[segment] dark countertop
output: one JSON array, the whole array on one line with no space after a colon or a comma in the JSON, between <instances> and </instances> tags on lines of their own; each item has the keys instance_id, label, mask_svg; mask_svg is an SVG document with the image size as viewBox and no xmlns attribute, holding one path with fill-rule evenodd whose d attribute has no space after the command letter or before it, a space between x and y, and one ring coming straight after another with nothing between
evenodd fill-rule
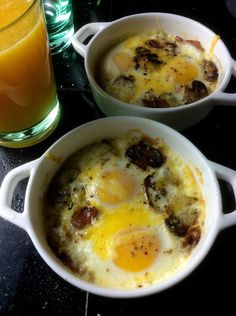
<instances>
[{"instance_id":1,"label":"dark countertop","mask_svg":"<svg viewBox=\"0 0 236 316\"><path fill-rule=\"evenodd\" d=\"M235 295L232 289L236 281L236 258L234 254L236 231L236 227L231 227L219 234L210 252L196 270L187 278L177 285L163 292L149 297L127 300L102 298L85 292L74 287L63 280L51 270L38 254L26 232L0 218L0 315L83 315L87 316L134 315L156 315L164 312L181 314L193 309L195 313L204 311L208 307L224 307L224 315L229 315L235 307ZM219 0L214 2L205 0L144 0L142 5L136 0L101 0L101 4L95 11L92 5L93 0L74 1L74 16L76 29L90 21L110 21L126 15L142 12L160 11L174 13L190 17L204 24L220 35L228 48L233 58L236 58L236 5L234 0ZM63 55L54 56L54 66L59 96L62 108L62 117L58 128L50 137L40 144L27 149L9 149L0 147L0 183L9 170L15 167L38 157L56 140L68 131L83 123L97 118L102 115L96 107L93 100L84 70L83 59L70 47ZM182 133L198 147L207 158L236 170L236 147L235 143L236 131L235 119L236 115L236 107L216 106L204 121L182 132ZM224 211L232 211L235 207L235 202L232 196L232 188L221 180L220 185L224 202ZM27 181L23 181L17 186L12 206L18 211L22 211L24 203L24 192ZM236 91L236 81L232 79L227 90L231 92Z\"/></svg>"}]
</instances>

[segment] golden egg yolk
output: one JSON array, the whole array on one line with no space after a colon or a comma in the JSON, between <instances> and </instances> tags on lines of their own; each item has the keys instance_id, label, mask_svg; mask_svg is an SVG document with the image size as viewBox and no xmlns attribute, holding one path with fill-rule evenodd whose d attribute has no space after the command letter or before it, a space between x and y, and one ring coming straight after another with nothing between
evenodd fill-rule
<instances>
[{"instance_id":1,"label":"golden egg yolk","mask_svg":"<svg viewBox=\"0 0 236 316\"><path fill-rule=\"evenodd\" d=\"M102 213L99 221L97 221L95 225L89 225L86 234L86 239L91 240L94 250L99 257L103 260L109 260L110 258L114 258L114 250L117 245L128 243L130 234L126 233L132 231L145 231L147 236L147 227L152 231L159 225L163 219L163 215L158 212L150 212L150 209L139 205L134 205L128 202L120 204L107 212Z\"/></svg>"},{"instance_id":2,"label":"golden egg yolk","mask_svg":"<svg viewBox=\"0 0 236 316\"><path fill-rule=\"evenodd\" d=\"M174 63L172 66L174 71L175 77L176 82L180 84L187 84L192 82L197 77L198 71L195 65L192 64L184 60L180 59L176 59Z\"/></svg>"},{"instance_id":3,"label":"golden egg yolk","mask_svg":"<svg viewBox=\"0 0 236 316\"><path fill-rule=\"evenodd\" d=\"M122 53L117 53L112 56L112 59L118 69L122 72L128 71L129 69L133 67L133 60L131 56L125 53L120 52Z\"/></svg>"},{"instance_id":4,"label":"golden egg yolk","mask_svg":"<svg viewBox=\"0 0 236 316\"><path fill-rule=\"evenodd\" d=\"M136 190L136 184L133 176L122 170L115 170L113 171L109 171L103 174L100 179L98 183L96 192L97 196L101 202L111 205L115 205L126 201L130 199L134 194Z\"/></svg>"},{"instance_id":5,"label":"golden egg yolk","mask_svg":"<svg viewBox=\"0 0 236 316\"><path fill-rule=\"evenodd\" d=\"M133 232L127 233L120 237L120 239L115 247L115 256L114 263L120 268L126 271L134 272L138 272L143 270L147 268L152 265L156 258L159 252L160 248L160 242L157 236L150 233L137 231Z\"/></svg>"}]
</instances>

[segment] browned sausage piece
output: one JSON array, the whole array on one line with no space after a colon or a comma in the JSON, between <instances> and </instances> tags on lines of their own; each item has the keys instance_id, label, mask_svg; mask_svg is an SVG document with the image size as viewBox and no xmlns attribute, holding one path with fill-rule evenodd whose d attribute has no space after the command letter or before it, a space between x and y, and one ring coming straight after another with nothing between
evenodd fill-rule
<instances>
[{"instance_id":1,"label":"browned sausage piece","mask_svg":"<svg viewBox=\"0 0 236 316\"><path fill-rule=\"evenodd\" d=\"M198 40L186 40L186 44L187 43L197 48L198 50L203 51L204 51L204 49L201 44Z\"/></svg>"},{"instance_id":2,"label":"browned sausage piece","mask_svg":"<svg viewBox=\"0 0 236 316\"><path fill-rule=\"evenodd\" d=\"M206 80L212 82L216 81L218 78L218 69L217 67L213 61L210 61L204 60L203 64L204 68L204 75Z\"/></svg>"},{"instance_id":3,"label":"browned sausage piece","mask_svg":"<svg viewBox=\"0 0 236 316\"><path fill-rule=\"evenodd\" d=\"M144 47L137 47L136 49L136 53L137 53L133 58L133 60L135 64L135 69L143 68L146 69L147 65L147 63L157 64L161 64L162 62L158 59L158 55L152 52Z\"/></svg>"},{"instance_id":4,"label":"browned sausage piece","mask_svg":"<svg viewBox=\"0 0 236 316\"><path fill-rule=\"evenodd\" d=\"M147 200L149 205L151 206L149 207L154 207L154 204L153 204L149 190L151 187L151 189L155 189L155 188L152 182L152 175L149 175L145 177L144 182L144 190L145 196Z\"/></svg>"},{"instance_id":5,"label":"browned sausage piece","mask_svg":"<svg viewBox=\"0 0 236 316\"><path fill-rule=\"evenodd\" d=\"M179 237L183 237L186 235L189 228L189 226L184 223L177 217L172 213L165 219L165 222L170 231L174 234Z\"/></svg>"},{"instance_id":6,"label":"browned sausage piece","mask_svg":"<svg viewBox=\"0 0 236 316\"><path fill-rule=\"evenodd\" d=\"M145 41L145 44L148 46L159 49L164 47L165 46L158 41L154 39L150 39L150 40Z\"/></svg>"},{"instance_id":7,"label":"browned sausage piece","mask_svg":"<svg viewBox=\"0 0 236 316\"><path fill-rule=\"evenodd\" d=\"M96 207L86 206L75 211L72 217L72 223L75 227L79 229L83 229L86 226L92 223L92 222L98 215L98 211Z\"/></svg>"},{"instance_id":8,"label":"browned sausage piece","mask_svg":"<svg viewBox=\"0 0 236 316\"><path fill-rule=\"evenodd\" d=\"M198 243L201 237L201 231L200 227L196 226L192 226L194 227L189 227L185 236L185 239L183 244L184 246L188 246L195 247Z\"/></svg>"},{"instance_id":9,"label":"browned sausage piece","mask_svg":"<svg viewBox=\"0 0 236 316\"><path fill-rule=\"evenodd\" d=\"M155 96L151 97L142 99L142 103L145 107L156 108L166 108L170 107L167 101L158 96Z\"/></svg>"},{"instance_id":10,"label":"browned sausage piece","mask_svg":"<svg viewBox=\"0 0 236 316\"><path fill-rule=\"evenodd\" d=\"M140 141L137 145L133 145L126 150L126 154L130 160L130 162L136 165L145 171L148 166L149 166L153 168L157 168L161 166L164 162L165 160L162 154L158 149L154 148L148 144L143 142L144 141Z\"/></svg>"},{"instance_id":11,"label":"browned sausage piece","mask_svg":"<svg viewBox=\"0 0 236 316\"><path fill-rule=\"evenodd\" d=\"M199 100L207 96L208 95L208 91L206 86L201 81L195 80L193 81L192 82L191 87L187 86L185 88L184 98L185 104L188 104Z\"/></svg>"}]
</instances>

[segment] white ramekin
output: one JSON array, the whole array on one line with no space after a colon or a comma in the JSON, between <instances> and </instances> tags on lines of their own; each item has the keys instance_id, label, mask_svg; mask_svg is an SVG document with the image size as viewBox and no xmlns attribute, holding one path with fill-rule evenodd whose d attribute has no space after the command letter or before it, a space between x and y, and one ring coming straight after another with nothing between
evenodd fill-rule
<instances>
[{"instance_id":1,"label":"white ramekin","mask_svg":"<svg viewBox=\"0 0 236 316\"><path fill-rule=\"evenodd\" d=\"M228 50L220 38L213 46L213 44L216 38L216 34L205 26L191 19L181 16L165 13L143 13L129 16L107 23L92 23L85 25L76 32L73 37L72 42L75 49L85 60L85 68L95 101L104 114L108 116L121 115L127 115L144 117L159 121L176 129L181 130L196 124L208 115L214 105L236 105L236 94L223 93L232 75L236 76L236 63L231 57ZM211 94L205 98L191 104L181 106L173 108L150 108L131 105L114 98L103 90L95 80L95 69L101 57L110 47L131 36L142 33L146 30L156 29L160 26L164 32L180 36L188 39L199 40L208 53L213 47L214 60L217 64L219 69L219 83L216 90ZM88 44L83 44L85 40L89 38L94 35Z\"/></svg>"},{"instance_id":2,"label":"white ramekin","mask_svg":"<svg viewBox=\"0 0 236 316\"><path fill-rule=\"evenodd\" d=\"M67 281L77 287L92 293L103 296L121 298L136 297L143 296L159 292L175 284L187 276L194 270L207 254L220 230L236 223L236 211L226 215L222 211L222 200L217 178L218 177L226 181L232 185L235 195L236 193L236 172L230 169L209 161L203 155L193 144L180 134L174 130L162 124L152 120L136 117L119 117L117 116L96 120L83 125L75 129L68 133L56 142L38 159L20 166L14 169L7 174L2 183L0 190L0 216L26 230L39 253L48 265L59 275ZM206 218L203 235L200 241L194 250L188 262L184 268L168 279L147 288L140 288L132 290L123 290L103 288L84 281L72 274L60 261L53 253L47 242L43 225L42 212L43 197L48 187L50 181L64 160L70 155L79 149L89 144L108 137L117 137L129 130L134 128L139 129L151 137L160 137L189 164L195 175L199 180L206 203ZM19 181L25 178L29 178L26 190L23 213L18 213L13 210L11 205L15 188Z\"/></svg>"}]
</instances>

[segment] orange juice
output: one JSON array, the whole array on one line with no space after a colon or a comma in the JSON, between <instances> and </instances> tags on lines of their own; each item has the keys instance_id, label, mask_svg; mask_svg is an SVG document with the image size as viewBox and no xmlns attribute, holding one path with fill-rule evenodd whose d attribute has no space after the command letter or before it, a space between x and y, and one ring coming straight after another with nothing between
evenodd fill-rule
<instances>
[{"instance_id":1,"label":"orange juice","mask_svg":"<svg viewBox=\"0 0 236 316\"><path fill-rule=\"evenodd\" d=\"M46 118L57 101L56 91L50 56L44 17L41 6L40 1L36 0L0 0L0 134L22 131L32 127Z\"/></svg>"}]
</instances>

